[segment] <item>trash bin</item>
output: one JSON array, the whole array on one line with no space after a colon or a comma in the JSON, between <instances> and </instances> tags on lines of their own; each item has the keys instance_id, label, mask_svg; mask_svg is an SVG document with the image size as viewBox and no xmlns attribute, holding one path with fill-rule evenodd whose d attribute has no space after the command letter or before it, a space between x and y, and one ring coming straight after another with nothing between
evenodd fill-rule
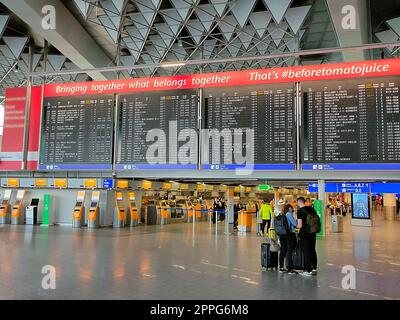
<instances>
[{"instance_id":1,"label":"trash bin","mask_svg":"<svg viewBox=\"0 0 400 320\"><path fill-rule=\"evenodd\" d=\"M339 233L343 232L343 216L341 215L335 215L331 216L331 228L333 233Z\"/></svg>"}]
</instances>

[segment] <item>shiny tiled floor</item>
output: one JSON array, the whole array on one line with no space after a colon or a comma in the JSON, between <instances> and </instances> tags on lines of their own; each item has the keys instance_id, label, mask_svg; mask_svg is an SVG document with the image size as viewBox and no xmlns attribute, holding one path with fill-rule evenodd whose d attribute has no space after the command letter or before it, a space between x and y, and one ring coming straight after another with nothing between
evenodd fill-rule
<instances>
[{"instance_id":1,"label":"shiny tiled floor","mask_svg":"<svg viewBox=\"0 0 400 320\"><path fill-rule=\"evenodd\" d=\"M132 229L100 229L96 230L74 229L67 226L50 227L12 226L0 226L0 299L215 299L400 299L400 221L384 221L378 211L374 228L351 227L347 216L345 223L345 232L341 234L329 234L322 240L318 240L319 272L317 277L307 278L282 274L272 271L260 271L260 238L252 234L243 235L235 234L226 236L222 226L218 224L219 230L207 223L187 224L174 224L163 226L145 226ZM357 271L355 290L343 290L341 284L343 276L341 267L345 265L354 265ZM44 265L53 265L56 269L56 290L43 290L41 269Z\"/></svg>"}]
</instances>

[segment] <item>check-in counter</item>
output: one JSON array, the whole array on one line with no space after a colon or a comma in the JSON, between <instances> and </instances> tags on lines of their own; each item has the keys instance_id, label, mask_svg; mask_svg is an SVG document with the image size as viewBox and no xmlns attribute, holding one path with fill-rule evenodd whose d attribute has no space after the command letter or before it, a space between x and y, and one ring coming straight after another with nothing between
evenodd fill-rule
<instances>
[{"instance_id":1,"label":"check-in counter","mask_svg":"<svg viewBox=\"0 0 400 320\"><path fill-rule=\"evenodd\" d=\"M15 202L12 206L11 215L11 224L16 225L20 224L24 224L25 220L25 217L23 207L23 201L25 197L26 191L27 190L18 190Z\"/></svg>"},{"instance_id":2,"label":"check-in counter","mask_svg":"<svg viewBox=\"0 0 400 320\"><path fill-rule=\"evenodd\" d=\"M252 227L253 211L254 210L241 210L238 215L238 231L241 232L250 232Z\"/></svg>"},{"instance_id":3,"label":"check-in counter","mask_svg":"<svg viewBox=\"0 0 400 320\"><path fill-rule=\"evenodd\" d=\"M74 228L79 228L83 226L84 225L85 217L85 209L84 205L86 193L86 191L78 191L78 192L75 204L73 209L72 226Z\"/></svg>"},{"instance_id":4,"label":"check-in counter","mask_svg":"<svg viewBox=\"0 0 400 320\"><path fill-rule=\"evenodd\" d=\"M92 193L91 204L88 213L88 228L98 228L100 225L100 210L99 206L100 196L100 191L93 191Z\"/></svg>"},{"instance_id":5,"label":"check-in counter","mask_svg":"<svg viewBox=\"0 0 400 320\"><path fill-rule=\"evenodd\" d=\"M12 189L8 189L4 191L3 199L0 206L0 224L3 224L10 223L9 215L8 214L10 205L10 201L12 193Z\"/></svg>"}]
</instances>

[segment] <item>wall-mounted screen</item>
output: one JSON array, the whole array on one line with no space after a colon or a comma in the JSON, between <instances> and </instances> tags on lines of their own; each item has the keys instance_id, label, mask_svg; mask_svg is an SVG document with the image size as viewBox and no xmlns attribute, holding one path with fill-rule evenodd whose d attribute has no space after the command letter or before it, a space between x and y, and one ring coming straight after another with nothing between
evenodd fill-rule
<instances>
[{"instance_id":1,"label":"wall-mounted screen","mask_svg":"<svg viewBox=\"0 0 400 320\"><path fill-rule=\"evenodd\" d=\"M67 170L71 169L76 170L108 170L112 169L113 140L113 121L114 99L112 95L104 96L66 97L57 97L45 98L43 103L42 120L42 129L40 151L40 163L39 168L42 170Z\"/></svg>"},{"instance_id":2,"label":"wall-mounted screen","mask_svg":"<svg viewBox=\"0 0 400 320\"><path fill-rule=\"evenodd\" d=\"M198 163L198 99L197 90L171 90L139 93L122 95L119 98L118 141L117 170L169 169L197 169Z\"/></svg>"},{"instance_id":3,"label":"wall-mounted screen","mask_svg":"<svg viewBox=\"0 0 400 320\"><path fill-rule=\"evenodd\" d=\"M353 195L352 193L352 218L355 219L370 219L370 211L369 198L368 194L364 194L358 193L359 194L354 193Z\"/></svg>"},{"instance_id":4,"label":"wall-mounted screen","mask_svg":"<svg viewBox=\"0 0 400 320\"><path fill-rule=\"evenodd\" d=\"M302 84L303 120L303 150L302 169L309 170L400 170L400 78L381 78L380 79L350 80L306 83Z\"/></svg>"},{"instance_id":5,"label":"wall-mounted screen","mask_svg":"<svg viewBox=\"0 0 400 320\"><path fill-rule=\"evenodd\" d=\"M242 168L261 170L292 170L296 168L295 162L296 146L295 115L295 98L293 85L284 85L241 87L233 87L210 89L204 89L204 103L202 143L202 168L208 170L228 170Z\"/></svg>"}]
</instances>

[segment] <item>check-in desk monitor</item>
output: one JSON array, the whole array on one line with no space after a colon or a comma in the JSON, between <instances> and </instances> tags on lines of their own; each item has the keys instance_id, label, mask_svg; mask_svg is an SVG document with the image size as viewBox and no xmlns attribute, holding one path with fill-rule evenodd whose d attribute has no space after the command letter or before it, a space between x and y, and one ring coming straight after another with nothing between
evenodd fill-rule
<instances>
[{"instance_id":1,"label":"check-in desk monitor","mask_svg":"<svg viewBox=\"0 0 400 320\"><path fill-rule=\"evenodd\" d=\"M116 203L114 215L113 226L119 228L124 227L126 222L126 210L123 204L123 192L116 192L115 199Z\"/></svg>"},{"instance_id":2,"label":"check-in desk monitor","mask_svg":"<svg viewBox=\"0 0 400 320\"><path fill-rule=\"evenodd\" d=\"M4 194L3 199L0 206L0 224L2 224L9 223L9 219L8 215L9 207L12 191L13 190L8 189L4 191Z\"/></svg>"},{"instance_id":3,"label":"check-in desk monitor","mask_svg":"<svg viewBox=\"0 0 400 320\"><path fill-rule=\"evenodd\" d=\"M93 191L92 193L91 202L88 214L88 228L98 228L100 225L100 210L99 205L100 195L100 191Z\"/></svg>"},{"instance_id":4,"label":"check-in desk monitor","mask_svg":"<svg viewBox=\"0 0 400 320\"><path fill-rule=\"evenodd\" d=\"M136 202L135 193L133 192L131 192L128 194L129 198L129 202L130 220L130 225L133 226L137 226L139 219L139 214L138 207Z\"/></svg>"},{"instance_id":5,"label":"check-in desk monitor","mask_svg":"<svg viewBox=\"0 0 400 320\"><path fill-rule=\"evenodd\" d=\"M24 190L18 190L15 202L12 207L11 216L11 224L23 224L25 219L22 209L23 200L25 196L26 191Z\"/></svg>"},{"instance_id":6,"label":"check-in desk monitor","mask_svg":"<svg viewBox=\"0 0 400 320\"><path fill-rule=\"evenodd\" d=\"M73 227L77 228L81 227L84 223L85 218L84 215L85 213L84 202L86 194L86 191L78 191L76 202L73 209L73 219L72 223Z\"/></svg>"}]
</instances>

